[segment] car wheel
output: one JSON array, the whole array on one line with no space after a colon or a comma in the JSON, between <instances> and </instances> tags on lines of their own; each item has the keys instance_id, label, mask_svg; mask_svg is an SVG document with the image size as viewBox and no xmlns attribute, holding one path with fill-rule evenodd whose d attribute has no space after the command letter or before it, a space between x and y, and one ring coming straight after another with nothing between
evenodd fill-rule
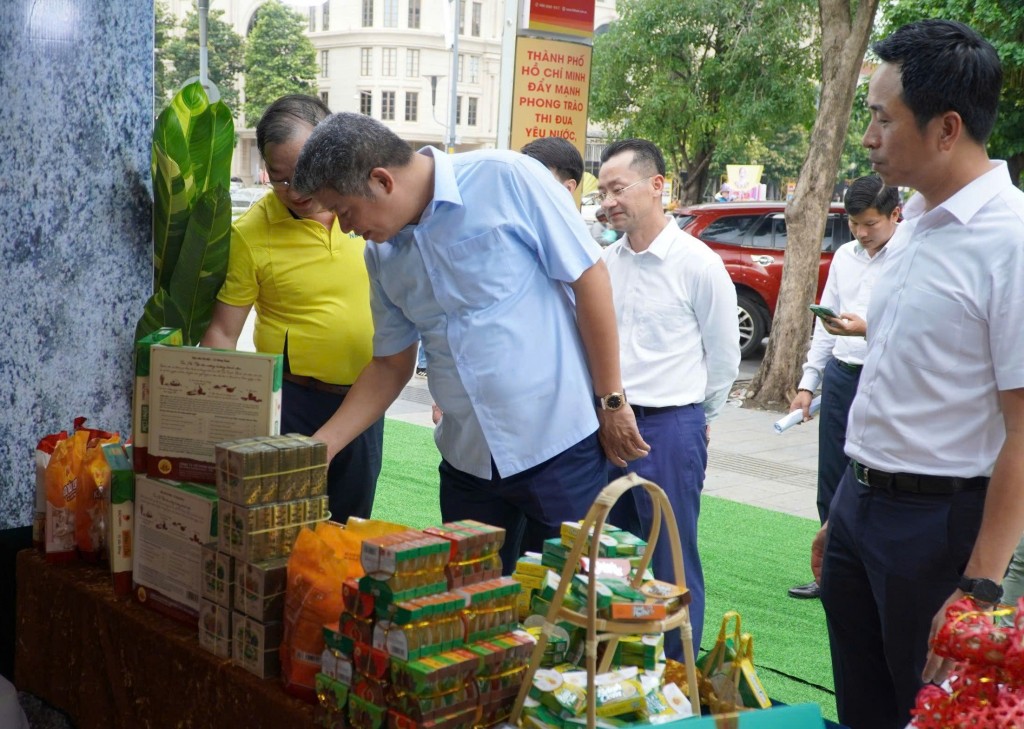
<instances>
[{"instance_id":1,"label":"car wheel","mask_svg":"<svg viewBox=\"0 0 1024 729\"><path fill-rule=\"evenodd\" d=\"M739 328L741 357L745 359L754 356L759 349L767 330L765 315L760 304L756 299L744 294L737 294L737 309Z\"/></svg>"}]
</instances>

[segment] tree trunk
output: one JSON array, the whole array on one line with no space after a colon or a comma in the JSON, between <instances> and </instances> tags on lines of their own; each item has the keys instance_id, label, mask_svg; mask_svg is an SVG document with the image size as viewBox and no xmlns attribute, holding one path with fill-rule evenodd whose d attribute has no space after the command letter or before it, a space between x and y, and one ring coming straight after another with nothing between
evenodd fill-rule
<instances>
[{"instance_id":1,"label":"tree trunk","mask_svg":"<svg viewBox=\"0 0 1024 729\"><path fill-rule=\"evenodd\" d=\"M702 202L701 196L707 181L709 165L714 152L714 145L709 145L705 148L700 150L698 154L693 158L686 172L686 178L679 195L681 205L690 205Z\"/></svg>"},{"instance_id":2,"label":"tree trunk","mask_svg":"<svg viewBox=\"0 0 1024 729\"><path fill-rule=\"evenodd\" d=\"M761 365L746 395L750 404L780 410L788 406L799 380L814 321L807 307L814 302L823 234L856 88L878 0L861 0L851 24L851 0L818 0L822 38L822 79L818 113L812 130L809 148L797 184L794 198L786 210L788 241L778 301L768 346Z\"/></svg>"}]
</instances>

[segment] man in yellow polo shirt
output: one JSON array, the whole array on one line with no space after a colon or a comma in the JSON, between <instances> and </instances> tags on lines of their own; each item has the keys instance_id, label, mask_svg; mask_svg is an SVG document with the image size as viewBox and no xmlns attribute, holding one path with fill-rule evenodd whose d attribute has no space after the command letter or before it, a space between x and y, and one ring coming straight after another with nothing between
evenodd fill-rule
<instances>
[{"instance_id":1,"label":"man in yellow polo shirt","mask_svg":"<svg viewBox=\"0 0 1024 729\"><path fill-rule=\"evenodd\" d=\"M298 154L315 125L332 113L318 98L299 95L281 97L268 107L256 128L257 144L273 189L233 224L227 279L219 293L211 323L201 343L205 346L234 349L252 306L256 309L254 340L257 351L285 353L282 431L312 434L336 412L351 385L372 356L372 324L368 278L363 257L364 239L341 232L333 213L322 208L309 197L295 194L289 186ZM343 522L350 516L369 517L381 464L383 422L381 418L332 459L328 476L329 505L333 520Z\"/></svg>"}]
</instances>

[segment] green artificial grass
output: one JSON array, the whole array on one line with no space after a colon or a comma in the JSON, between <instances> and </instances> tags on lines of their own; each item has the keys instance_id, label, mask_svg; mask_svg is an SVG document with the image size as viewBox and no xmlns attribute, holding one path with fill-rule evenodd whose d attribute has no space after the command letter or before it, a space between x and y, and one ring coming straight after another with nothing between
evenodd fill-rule
<instances>
[{"instance_id":1,"label":"green artificial grass","mask_svg":"<svg viewBox=\"0 0 1024 729\"><path fill-rule=\"evenodd\" d=\"M724 613L733 609L741 614L743 631L754 635L754 662L768 695L787 704L811 702L821 706L824 717L835 720L836 714L829 648L823 612L819 600L796 600L787 596L788 587L810 581L809 546L818 526L815 521L712 497L703 497L698 536L707 592L702 652L712 648ZM440 460L430 428L388 419L385 425L383 468L378 482L373 517L418 528L440 523L437 467Z\"/></svg>"}]
</instances>

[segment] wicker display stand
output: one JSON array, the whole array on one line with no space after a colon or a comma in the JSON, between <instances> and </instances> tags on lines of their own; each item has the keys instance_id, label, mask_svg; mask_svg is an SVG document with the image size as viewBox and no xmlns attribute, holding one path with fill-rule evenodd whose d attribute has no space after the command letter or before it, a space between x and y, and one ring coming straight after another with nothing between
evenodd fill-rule
<instances>
[{"instance_id":1,"label":"wicker display stand","mask_svg":"<svg viewBox=\"0 0 1024 729\"><path fill-rule=\"evenodd\" d=\"M563 621L586 628L585 652L587 679L587 727L594 728L596 719L595 675L608 671L620 636L629 634L663 632L678 628L681 632L687 676L687 692L695 716L699 716L700 708L688 605L661 621L630 621L601 619L596 616L596 580L589 581L586 614L564 608L563 600L587 541L579 538L572 548L562 573L559 586L553 598L539 639L534 648L510 718L513 723L519 723L523 705L543 656L549 637L556 622ZM678 528L670 503L660 487L633 474L627 474L604 488L588 511L581 529L582 534L599 534L603 528L610 509L625 492L633 488L644 488L653 500L652 527L647 539L649 545L631 583L633 587L639 587L658 540L662 524L666 522L673 556L675 584L683 588L686 584ZM598 557L599 539L590 539L590 560L593 565ZM599 667L597 662L598 644L604 640L608 643Z\"/></svg>"}]
</instances>

